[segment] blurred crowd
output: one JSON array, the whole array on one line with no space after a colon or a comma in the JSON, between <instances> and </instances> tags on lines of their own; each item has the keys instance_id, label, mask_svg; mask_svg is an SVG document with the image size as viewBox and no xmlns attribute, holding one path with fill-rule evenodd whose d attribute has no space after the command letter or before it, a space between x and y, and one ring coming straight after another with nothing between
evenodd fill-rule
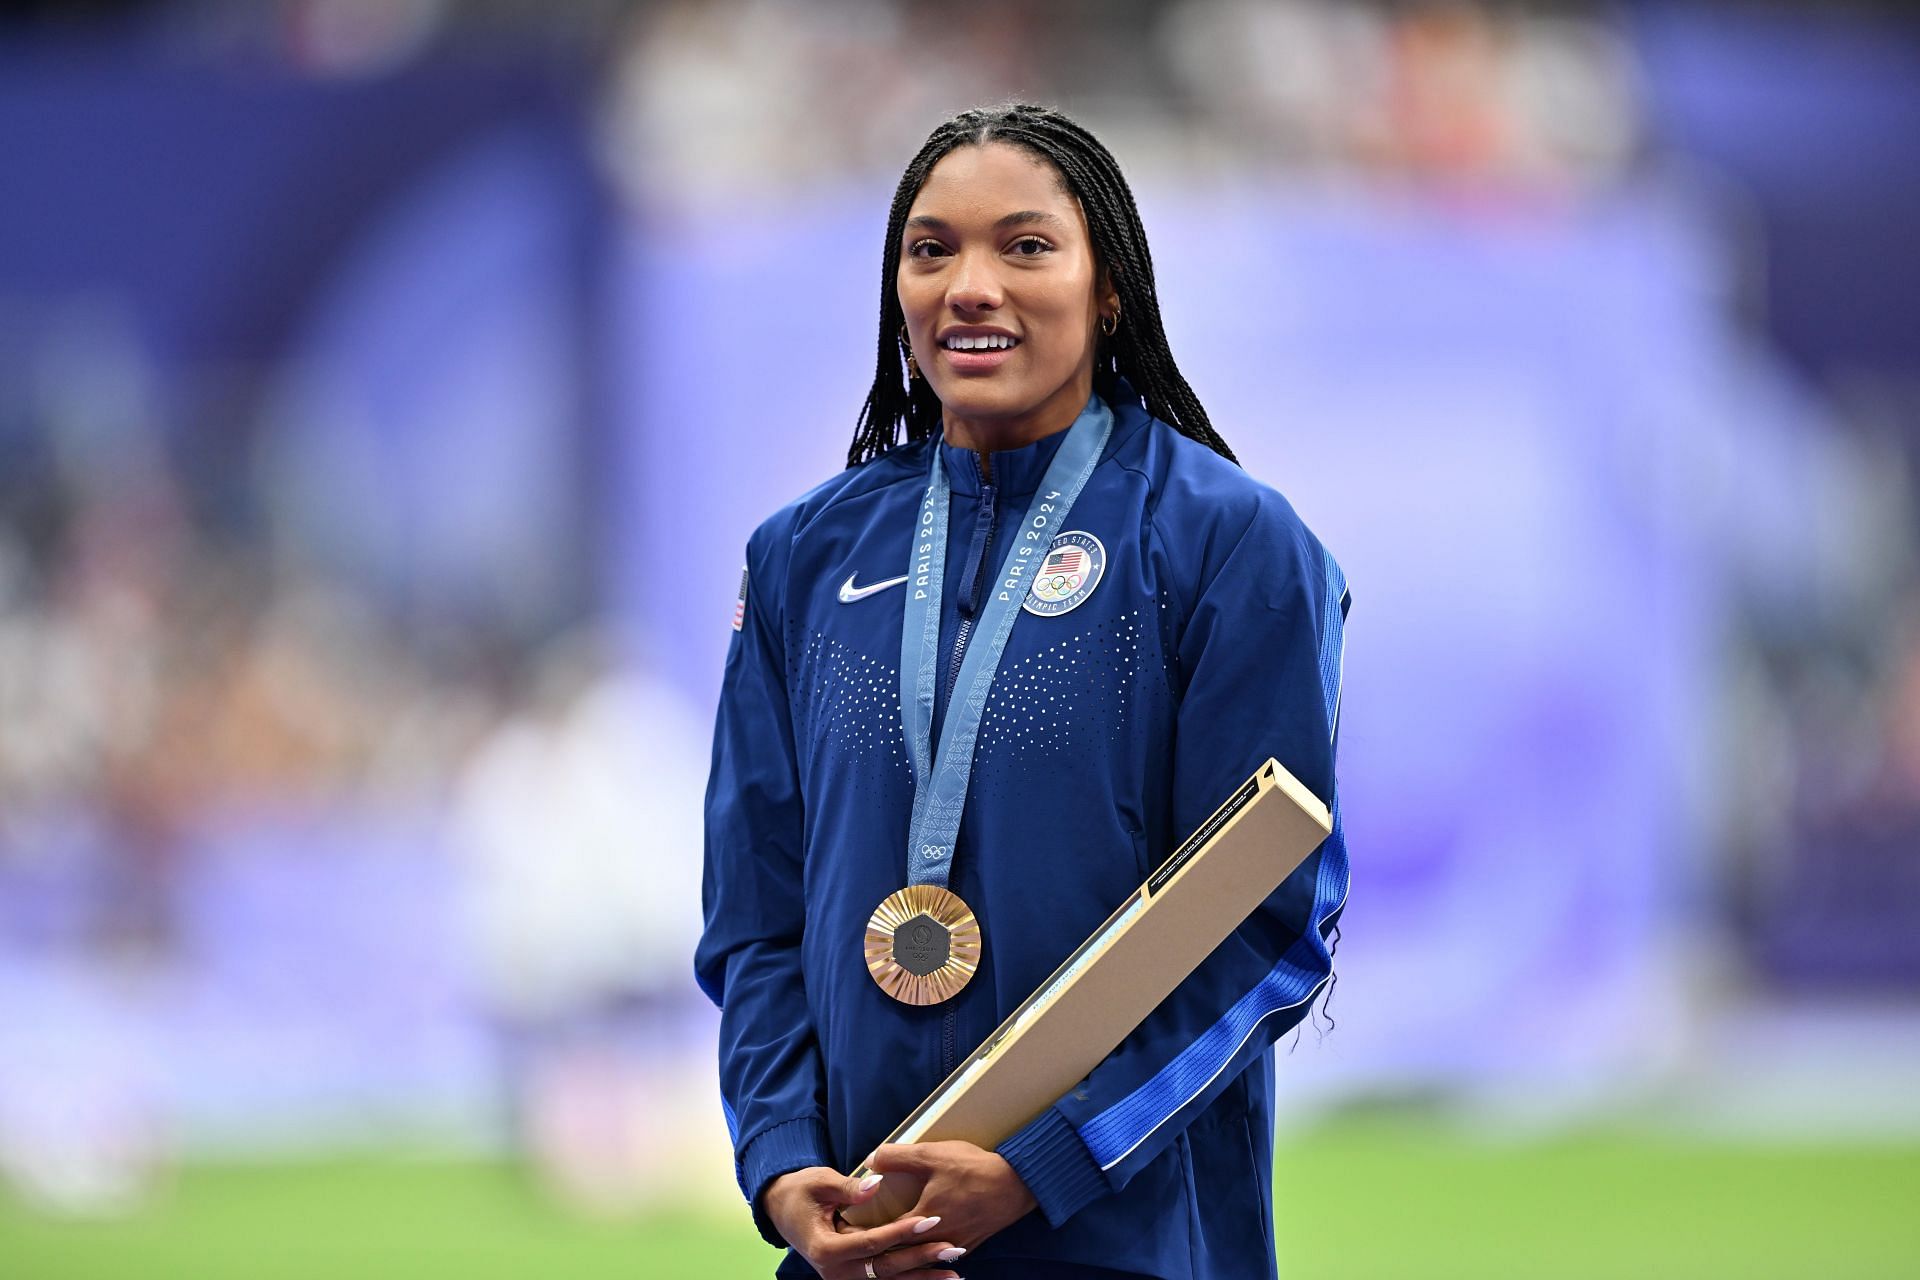
<instances>
[{"instance_id":1,"label":"blurred crowd","mask_svg":"<svg viewBox=\"0 0 1920 1280\"><path fill-rule=\"evenodd\" d=\"M1621 12L1612 6L1557 3L1403 3L1396 0L1069 0L1043 5L984 0L961 16L932 0L588 0L558 9L521 0L286 0L250 6L215 0L27 5L51 29L116 16L179 57L216 65L271 57L310 75L350 80L375 76L425 56L510 47L584 60L604 87L606 162L647 203L822 186L848 174L891 174L951 104L1022 96L1069 103L1100 134L1122 139L1135 172L1169 168L1189 175L1395 173L1579 188L1620 175L1633 163L1644 133L1638 71Z\"/></svg>"},{"instance_id":2,"label":"blurred crowd","mask_svg":"<svg viewBox=\"0 0 1920 1280\"><path fill-rule=\"evenodd\" d=\"M523 657L471 635L414 634L360 586L301 570L299 556L276 556L247 480L247 446L235 422L231 447L195 488L157 394L158 371L108 305L97 303L15 323L0 484L0 857L30 861L48 846L35 833L65 822L99 823L107 846L124 854L124 891L109 892L99 924L102 940L164 945L166 933L165 879L198 815L261 806L299 808L434 794L506 710Z\"/></svg>"},{"instance_id":3,"label":"blurred crowd","mask_svg":"<svg viewBox=\"0 0 1920 1280\"><path fill-rule=\"evenodd\" d=\"M224 830L253 829L252 859L293 866L303 833L339 813L435 812L445 833L408 856L446 864L453 900L400 903L428 925L451 912L460 998L498 1030L504 1123L571 1195L588 1206L627 1207L655 1165L661 1125L630 1131L681 1078L645 1065L685 1017L686 972L698 901L699 721L682 694L648 675L592 624L550 618L551 633L530 638L499 618L454 619L408 608L371 584L326 571L284 537L244 420L221 422L219 457L195 456L167 415L161 372L108 298L10 318L0 428L0 950L10 970L0 992L9 1019L0 1077L0 1167L26 1196L60 1211L99 1212L137 1204L169 1146L195 1143L176 1081L249 1052L222 1035L271 1037L269 1009L199 1031L184 1063L151 1060L166 1038L130 1030L101 1058L98 1026L150 1027L222 996L210 953L225 947L203 901ZM291 958L314 978L341 958L312 948ZM359 858L351 832L321 846L342 859ZM322 1001L315 1017L347 1019L345 1009ZM39 1073L78 1054L60 1081Z\"/></svg>"},{"instance_id":4,"label":"blurred crowd","mask_svg":"<svg viewBox=\"0 0 1920 1280\"><path fill-rule=\"evenodd\" d=\"M1579 189L1620 177L1634 161L1641 133L1633 56L1616 20L1602 8L1374 3L1327 0L1196 0L979 5L960 23L947 6L910 0L845 0L802 6L775 0L686 1L640 7L614 63L610 137L617 167L646 198L701 202L833 182L847 174L888 174L950 104L1026 96L1069 102L1099 135L1117 139L1136 175L1172 171L1192 180L1278 175L1390 175Z\"/></svg>"}]
</instances>

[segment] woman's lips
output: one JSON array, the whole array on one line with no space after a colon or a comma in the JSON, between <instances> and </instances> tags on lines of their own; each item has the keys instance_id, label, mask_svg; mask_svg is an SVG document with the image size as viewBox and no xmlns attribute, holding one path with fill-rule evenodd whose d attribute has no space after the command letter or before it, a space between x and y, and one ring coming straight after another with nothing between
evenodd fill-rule
<instances>
[{"instance_id":1,"label":"woman's lips","mask_svg":"<svg viewBox=\"0 0 1920 1280\"><path fill-rule=\"evenodd\" d=\"M984 374L994 371L1019 349L1019 343L1009 347L994 349L977 349L955 350L941 346L941 355L955 372L965 374Z\"/></svg>"}]
</instances>

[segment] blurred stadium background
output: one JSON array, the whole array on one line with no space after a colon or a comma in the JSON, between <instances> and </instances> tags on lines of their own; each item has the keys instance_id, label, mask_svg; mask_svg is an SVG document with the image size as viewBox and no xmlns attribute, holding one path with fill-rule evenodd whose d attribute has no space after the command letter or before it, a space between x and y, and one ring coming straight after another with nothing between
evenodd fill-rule
<instances>
[{"instance_id":1,"label":"blurred stadium background","mask_svg":"<svg viewBox=\"0 0 1920 1280\"><path fill-rule=\"evenodd\" d=\"M743 540L758 518L839 466L871 368L879 238L896 174L932 123L958 106L1015 95L1058 103L1093 126L1133 176L1155 248L1173 345L1224 434L1339 553L1355 585L1342 775L1356 871L1332 1009L1280 1057L1279 1247L1287 1276L1920 1276L1920 25L1903 4L1333 3L1329 0L683 2L263 1L4 5L0 19L0 1276L744 1276L771 1272L735 1192L713 1077L715 1017L692 986L706 744Z\"/></svg>"}]
</instances>

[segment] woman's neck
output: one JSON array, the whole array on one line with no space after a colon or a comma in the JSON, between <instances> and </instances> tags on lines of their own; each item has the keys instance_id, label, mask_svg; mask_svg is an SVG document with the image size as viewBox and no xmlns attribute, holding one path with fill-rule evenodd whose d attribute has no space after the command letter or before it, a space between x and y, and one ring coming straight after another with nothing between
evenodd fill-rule
<instances>
[{"instance_id":1,"label":"woman's neck","mask_svg":"<svg viewBox=\"0 0 1920 1280\"><path fill-rule=\"evenodd\" d=\"M1018 449L1072 427L1087 399L1084 395L1075 403L1071 412L1053 414L1046 418L1035 417L1022 420L986 420L958 418L950 414L943 416L943 433L946 443L954 447L971 449L978 457L983 477L991 480L991 457L993 453Z\"/></svg>"}]
</instances>

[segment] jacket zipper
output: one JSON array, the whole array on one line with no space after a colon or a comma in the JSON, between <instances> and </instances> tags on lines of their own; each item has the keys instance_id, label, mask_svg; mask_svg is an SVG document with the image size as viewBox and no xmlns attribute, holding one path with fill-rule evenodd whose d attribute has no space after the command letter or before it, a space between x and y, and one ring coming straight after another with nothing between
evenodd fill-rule
<instances>
[{"instance_id":1,"label":"jacket zipper","mask_svg":"<svg viewBox=\"0 0 1920 1280\"><path fill-rule=\"evenodd\" d=\"M982 508L980 518L986 528L984 540L969 581L965 584L966 594L963 604L963 616L956 631L954 648L949 668L946 693L946 705L949 713L959 674L978 613L979 585L991 562L991 551L997 526L996 487L983 479L981 487ZM941 1045L942 1079L951 1074L957 1062L957 1010L950 1007L943 1014Z\"/></svg>"},{"instance_id":2,"label":"jacket zipper","mask_svg":"<svg viewBox=\"0 0 1920 1280\"><path fill-rule=\"evenodd\" d=\"M973 618L962 618L956 633L954 650L950 664L945 694L946 705L950 708L951 700L968 643L973 624Z\"/></svg>"}]
</instances>

